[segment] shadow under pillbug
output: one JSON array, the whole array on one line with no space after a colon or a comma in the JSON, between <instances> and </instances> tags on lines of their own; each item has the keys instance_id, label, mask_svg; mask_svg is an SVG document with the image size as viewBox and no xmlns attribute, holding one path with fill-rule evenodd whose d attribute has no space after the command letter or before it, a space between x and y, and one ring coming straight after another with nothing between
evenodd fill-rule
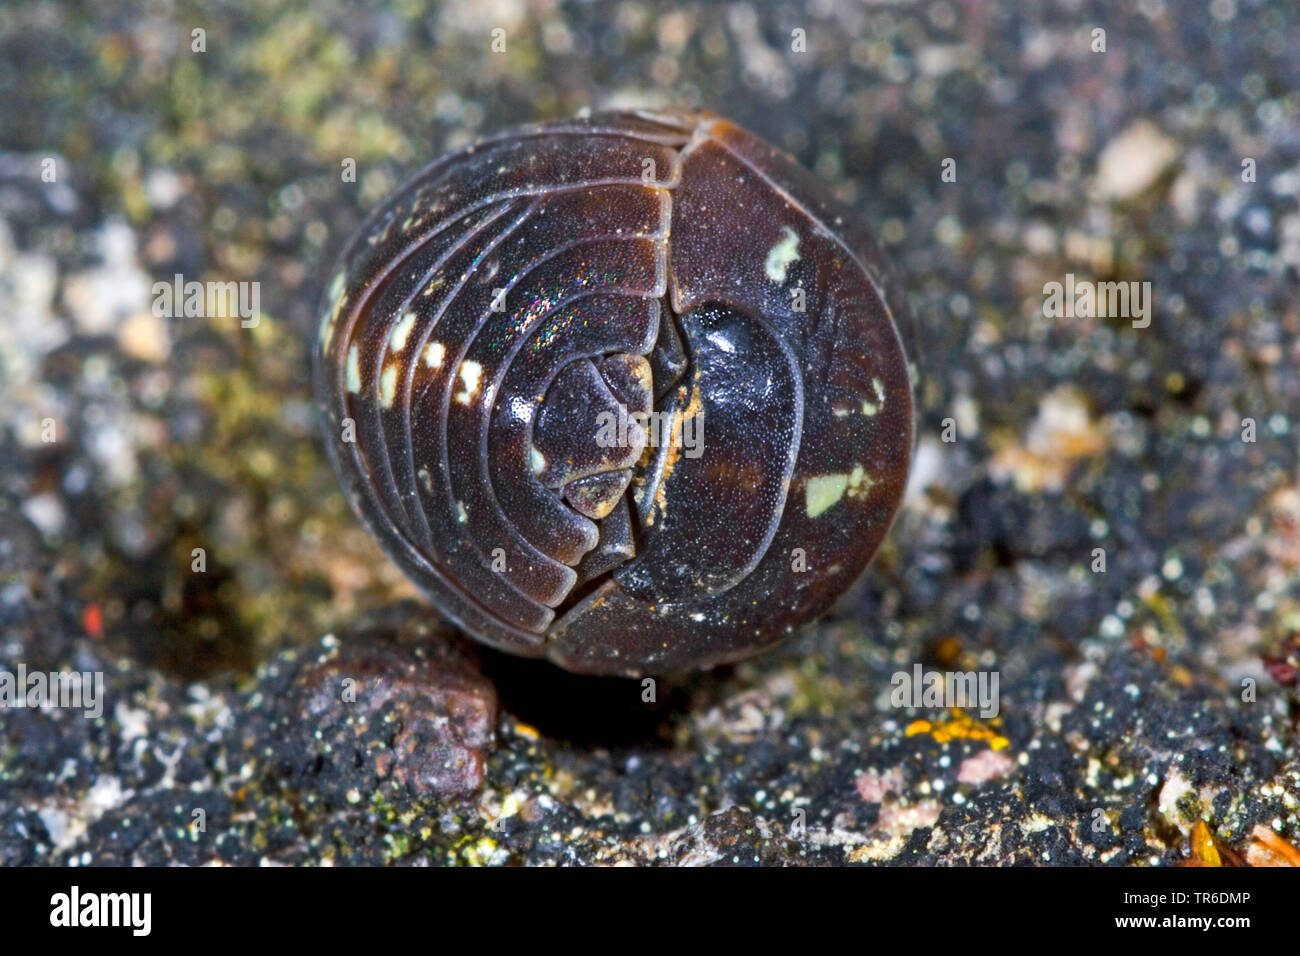
<instances>
[{"instance_id":1,"label":"shadow under pillbug","mask_svg":"<svg viewBox=\"0 0 1300 956\"><path fill-rule=\"evenodd\" d=\"M388 197L349 241L326 293L315 351L315 378L328 449L352 506L387 552L448 618L479 640L512 653L546 657L575 672L636 675L735 661L777 641L822 611L859 576L891 525L906 484L912 447L913 393L900 331L907 307L873 240L807 171L765 142L711 113L633 111L541 124L490 138L433 163Z\"/></svg>"}]
</instances>

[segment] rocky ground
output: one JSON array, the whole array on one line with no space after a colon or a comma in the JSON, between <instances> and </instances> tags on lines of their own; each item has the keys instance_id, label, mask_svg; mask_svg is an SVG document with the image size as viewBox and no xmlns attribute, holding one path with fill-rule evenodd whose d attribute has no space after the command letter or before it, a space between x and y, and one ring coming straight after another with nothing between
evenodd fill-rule
<instances>
[{"instance_id":1,"label":"rocky ground","mask_svg":"<svg viewBox=\"0 0 1300 956\"><path fill-rule=\"evenodd\" d=\"M103 715L23 708L0 711L0 863L649 863L1152 864L1283 861L1300 838L1297 677L1300 672L1300 58L1300 11L1278 2L974 3L545 4L316 4L108 3L7 4L0 13L0 669L103 671ZM922 427L912 491L888 545L862 583L818 626L764 658L709 673L657 679L653 702L639 681L585 679L483 650L443 628L351 517L318 442L306 347L330 256L364 213L417 165L482 133L582 108L676 103L714 108L793 152L871 222L910 288L922 340ZM999 673L999 714L891 706L890 676L914 666ZM1150 282L1155 305L1148 328L1118 318L1044 317L1043 285L1067 276ZM248 329L234 316L159 319L150 311L153 281L186 279L259 282L262 320Z\"/></svg>"}]
</instances>

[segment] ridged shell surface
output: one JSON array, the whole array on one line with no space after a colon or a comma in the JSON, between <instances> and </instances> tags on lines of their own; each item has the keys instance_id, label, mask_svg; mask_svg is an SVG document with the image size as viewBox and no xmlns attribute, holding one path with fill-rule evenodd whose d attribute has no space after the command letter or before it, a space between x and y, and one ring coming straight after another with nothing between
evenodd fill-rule
<instances>
[{"instance_id":1,"label":"ridged shell surface","mask_svg":"<svg viewBox=\"0 0 1300 956\"><path fill-rule=\"evenodd\" d=\"M326 292L316 349L316 385L329 451L353 507L392 558L446 616L479 640L513 653L548 657L570 670L593 673L644 674L732 661L771 644L821 612L859 576L889 528L906 484L912 445L912 390L900 332L906 306L874 243L811 175L764 141L709 113L608 113L515 130L436 161L391 195L350 240Z\"/></svg>"}]
</instances>

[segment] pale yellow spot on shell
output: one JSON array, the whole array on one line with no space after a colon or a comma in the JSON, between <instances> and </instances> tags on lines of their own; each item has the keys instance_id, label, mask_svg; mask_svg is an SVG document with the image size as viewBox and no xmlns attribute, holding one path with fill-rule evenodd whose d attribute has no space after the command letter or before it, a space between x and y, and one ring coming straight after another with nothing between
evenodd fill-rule
<instances>
[{"instance_id":1,"label":"pale yellow spot on shell","mask_svg":"<svg viewBox=\"0 0 1300 956\"><path fill-rule=\"evenodd\" d=\"M482 368L479 363L471 360L466 360L461 365L459 371L460 377L465 386L464 391L458 393L454 396L457 402L467 405L471 403L478 391L482 372Z\"/></svg>"},{"instance_id":2,"label":"pale yellow spot on shell","mask_svg":"<svg viewBox=\"0 0 1300 956\"><path fill-rule=\"evenodd\" d=\"M849 497L856 498L868 492L877 483L866 472L862 465L857 465L847 474L829 474L810 478L806 486L806 512L809 518L816 518L838 503L847 493Z\"/></svg>"},{"instance_id":3,"label":"pale yellow spot on shell","mask_svg":"<svg viewBox=\"0 0 1300 956\"><path fill-rule=\"evenodd\" d=\"M396 391L398 369L396 364L389 364L383 370L380 381L380 399L382 407L386 409L391 407L395 397Z\"/></svg>"},{"instance_id":4,"label":"pale yellow spot on shell","mask_svg":"<svg viewBox=\"0 0 1300 956\"><path fill-rule=\"evenodd\" d=\"M768 278L774 282L781 283L785 282L789 265L800 258L798 251L799 243L798 234L791 228L787 226L783 228L783 235L771 249L768 253L765 263L765 271Z\"/></svg>"},{"instance_id":5,"label":"pale yellow spot on shell","mask_svg":"<svg viewBox=\"0 0 1300 956\"><path fill-rule=\"evenodd\" d=\"M321 324L318 344L321 349L325 350L333 333L339 315L346 298L344 294L345 278L344 274L340 272L333 277L327 293L330 303L328 307L329 313L328 318Z\"/></svg>"},{"instance_id":6,"label":"pale yellow spot on shell","mask_svg":"<svg viewBox=\"0 0 1300 956\"><path fill-rule=\"evenodd\" d=\"M445 347L442 343L434 341L427 344L423 351L423 359L426 366L430 368L440 368L445 355Z\"/></svg>"},{"instance_id":7,"label":"pale yellow spot on shell","mask_svg":"<svg viewBox=\"0 0 1300 956\"><path fill-rule=\"evenodd\" d=\"M817 518L841 500L848 486L849 476L844 474L830 474L810 478L805 489L806 497L805 508L808 518Z\"/></svg>"},{"instance_id":8,"label":"pale yellow spot on shell","mask_svg":"<svg viewBox=\"0 0 1300 956\"><path fill-rule=\"evenodd\" d=\"M532 469L534 473L539 475L543 473L547 466L547 460L545 455L535 447L530 448L530 460Z\"/></svg>"},{"instance_id":9,"label":"pale yellow spot on shell","mask_svg":"<svg viewBox=\"0 0 1300 956\"><path fill-rule=\"evenodd\" d=\"M411 331L416 321L417 315L412 311L407 311L393 328L390 334L390 349L398 353L404 349Z\"/></svg>"},{"instance_id":10,"label":"pale yellow spot on shell","mask_svg":"<svg viewBox=\"0 0 1300 956\"><path fill-rule=\"evenodd\" d=\"M359 394L361 389L358 349L355 344L349 348L346 365L346 387L349 393Z\"/></svg>"},{"instance_id":11,"label":"pale yellow spot on shell","mask_svg":"<svg viewBox=\"0 0 1300 956\"><path fill-rule=\"evenodd\" d=\"M865 471L862 465L856 465L848 476L848 492L851 497L855 497L870 490L877 483Z\"/></svg>"}]
</instances>

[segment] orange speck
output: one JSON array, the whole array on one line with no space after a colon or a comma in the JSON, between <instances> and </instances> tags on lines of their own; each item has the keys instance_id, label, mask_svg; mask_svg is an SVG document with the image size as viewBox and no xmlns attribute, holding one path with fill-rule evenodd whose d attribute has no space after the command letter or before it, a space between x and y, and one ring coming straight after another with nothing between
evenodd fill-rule
<instances>
[{"instance_id":1,"label":"orange speck","mask_svg":"<svg viewBox=\"0 0 1300 956\"><path fill-rule=\"evenodd\" d=\"M958 739L975 740L985 740L994 751L1001 750L1009 745L1009 740L998 734L988 725L967 715L959 708L952 708L953 718L945 722L934 724L926 720L917 720L910 724L905 731L907 737L929 732L936 742L943 743Z\"/></svg>"},{"instance_id":2,"label":"orange speck","mask_svg":"<svg viewBox=\"0 0 1300 956\"><path fill-rule=\"evenodd\" d=\"M82 616L83 628L92 639L98 640L103 638L103 618L101 609L97 603L90 603L84 608Z\"/></svg>"},{"instance_id":3,"label":"orange speck","mask_svg":"<svg viewBox=\"0 0 1300 956\"><path fill-rule=\"evenodd\" d=\"M1206 867L1221 867L1223 864L1212 834L1204 821L1197 821L1194 825L1190 834L1191 856L1187 865Z\"/></svg>"},{"instance_id":4,"label":"orange speck","mask_svg":"<svg viewBox=\"0 0 1300 956\"><path fill-rule=\"evenodd\" d=\"M1266 827L1256 824L1251 833L1252 841L1247 850L1246 859L1251 866L1292 867L1300 866L1300 851Z\"/></svg>"}]
</instances>

